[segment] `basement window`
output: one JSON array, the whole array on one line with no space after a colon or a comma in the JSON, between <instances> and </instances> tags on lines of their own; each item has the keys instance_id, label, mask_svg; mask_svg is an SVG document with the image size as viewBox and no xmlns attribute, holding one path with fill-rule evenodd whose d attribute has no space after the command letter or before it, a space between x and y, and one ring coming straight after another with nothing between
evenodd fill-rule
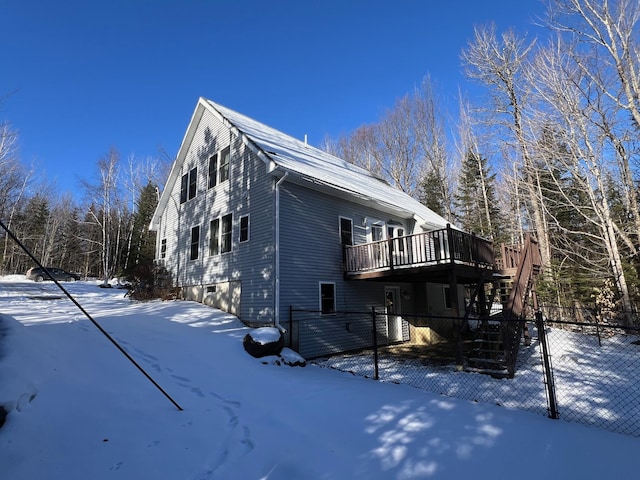
<instances>
[{"instance_id":1,"label":"basement window","mask_svg":"<svg viewBox=\"0 0 640 480\"><path fill-rule=\"evenodd\" d=\"M319 286L320 300L320 308L321 314L325 315L330 314L335 314L336 297L335 290L335 283L331 282L320 282Z\"/></svg>"}]
</instances>

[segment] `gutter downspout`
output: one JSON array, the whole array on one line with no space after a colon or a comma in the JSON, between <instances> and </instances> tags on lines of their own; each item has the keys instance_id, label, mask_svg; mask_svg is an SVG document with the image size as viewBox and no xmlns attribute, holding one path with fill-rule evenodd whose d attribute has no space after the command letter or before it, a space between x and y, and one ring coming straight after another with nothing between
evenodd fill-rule
<instances>
[{"instance_id":1,"label":"gutter downspout","mask_svg":"<svg viewBox=\"0 0 640 480\"><path fill-rule=\"evenodd\" d=\"M275 303L274 316L274 325L281 333L285 333L286 329L281 325L279 320L280 308L280 229L280 189L279 191L280 184L284 182L289 172L285 172L283 176L275 183L275 263L275 286L274 299Z\"/></svg>"}]
</instances>

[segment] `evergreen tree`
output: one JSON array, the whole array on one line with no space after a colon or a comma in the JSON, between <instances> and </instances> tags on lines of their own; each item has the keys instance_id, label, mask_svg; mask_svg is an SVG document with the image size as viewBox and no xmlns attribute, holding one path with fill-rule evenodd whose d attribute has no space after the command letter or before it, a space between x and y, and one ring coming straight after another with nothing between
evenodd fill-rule
<instances>
[{"instance_id":1,"label":"evergreen tree","mask_svg":"<svg viewBox=\"0 0 640 480\"><path fill-rule=\"evenodd\" d=\"M420 185L420 202L424 205L443 217L445 217L447 213L445 205L446 205L446 200L443 193L447 189L443 188L446 179L434 169L425 174Z\"/></svg>"},{"instance_id":2,"label":"evergreen tree","mask_svg":"<svg viewBox=\"0 0 640 480\"><path fill-rule=\"evenodd\" d=\"M457 209L460 225L463 229L483 237L499 241L502 223L496 197L495 184L496 175L491 173L486 158L472 151L468 151L463 161L461 168L458 190L454 196L455 205Z\"/></svg>"},{"instance_id":3,"label":"evergreen tree","mask_svg":"<svg viewBox=\"0 0 640 480\"><path fill-rule=\"evenodd\" d=\"M44 252L46 229L47 222L50 214L50 207L48 199L41 195L37 194L29 199L22 213L19 217L22 228L21 228L23 243L31 252L35 257L46 263L47 259L42 259Z\"/></svg>"},{"instance_id":4,"label":"evergreen tree","mask_svg":"<svg viewBox=\"0 0 640 480\"><path fill-rule=\"evenodd\" d=\"M156 237L154 233L148 230L151 219L157 205L157 186L150 182L146 186L141 189L140 194L136 203L136 210L133 220L131 255L132 261L129 266L128 273L148 267L149 269L153 266L153 262L155 255L155 243Z\"/></svg>"},{"instance_id":5,"label":"evergreen tree","mask_svg":"<svg viewBox=\"0 0 640 480\"><path fill-rule=\"evenodd\" d=\"M566 306L572 306L577 303L590 303L594 288L601 286L608 267L601 262L607 258L602 245L599 232L593 221L595 213L584 187L586 179L567 174L565 157L570 153L562 138L561 132L548 125L543 127L535 149L536 157L533 162L534 171L532 175L536 180L548 227L551 253L551 264L546 266L548 273L538 286L538 292L542 299Z\"/></svg>"}]
</instances>

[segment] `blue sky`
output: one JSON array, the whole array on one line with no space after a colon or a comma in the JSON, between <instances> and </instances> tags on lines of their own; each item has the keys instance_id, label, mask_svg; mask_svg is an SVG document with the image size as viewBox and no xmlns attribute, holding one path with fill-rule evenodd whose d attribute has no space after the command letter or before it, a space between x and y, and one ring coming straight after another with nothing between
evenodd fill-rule
<instances>
[{"instance_id":1,"label":"blue sky","mask_svg":"<svg viewBox=\"0 0 640 480\"><path fill-rule=\"evenodd\" d=\"M541 0L468 0L428 1L329 0L145 1L61 1L2 0L0 14L0 39L3 51L0 97L6 97L0 108L0 120L8 120L19 133L22 162L36 165L56 184L60 192L78 190L80 178L93 180L96 162L114 145L125 158L132 154L141 157L157 155L159 147L175 156L198 98L202 96L236 110L300 139L307 135L310 143L319 146L325 136L335 137L375 120L430 73L441 95L453 101L459 88L468 93L471 87L462 74L459 54L472 37L474 25L494 21L500 31L510 27L529 35L540 33L530 22L544 13Z\"/></svg>"}]
</instances>

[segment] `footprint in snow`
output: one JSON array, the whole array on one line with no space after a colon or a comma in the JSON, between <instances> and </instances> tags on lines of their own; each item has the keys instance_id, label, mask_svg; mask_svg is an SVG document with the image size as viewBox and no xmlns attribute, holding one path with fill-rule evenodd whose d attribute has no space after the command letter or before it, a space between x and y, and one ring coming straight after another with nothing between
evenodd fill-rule
<instances>
[{"instance_id":1,"label":"footprint in snow","mask_svg":"<svg viewBox=\"0 0 640 480\"><path fill-rule=\"evenodd\" d=\"M209 390L209 394L213 397L216 398L226 404L231 405L238 407L241 406L241 401L229 400L214 392L210 391Z\"/></svg>"}]
</instances>

